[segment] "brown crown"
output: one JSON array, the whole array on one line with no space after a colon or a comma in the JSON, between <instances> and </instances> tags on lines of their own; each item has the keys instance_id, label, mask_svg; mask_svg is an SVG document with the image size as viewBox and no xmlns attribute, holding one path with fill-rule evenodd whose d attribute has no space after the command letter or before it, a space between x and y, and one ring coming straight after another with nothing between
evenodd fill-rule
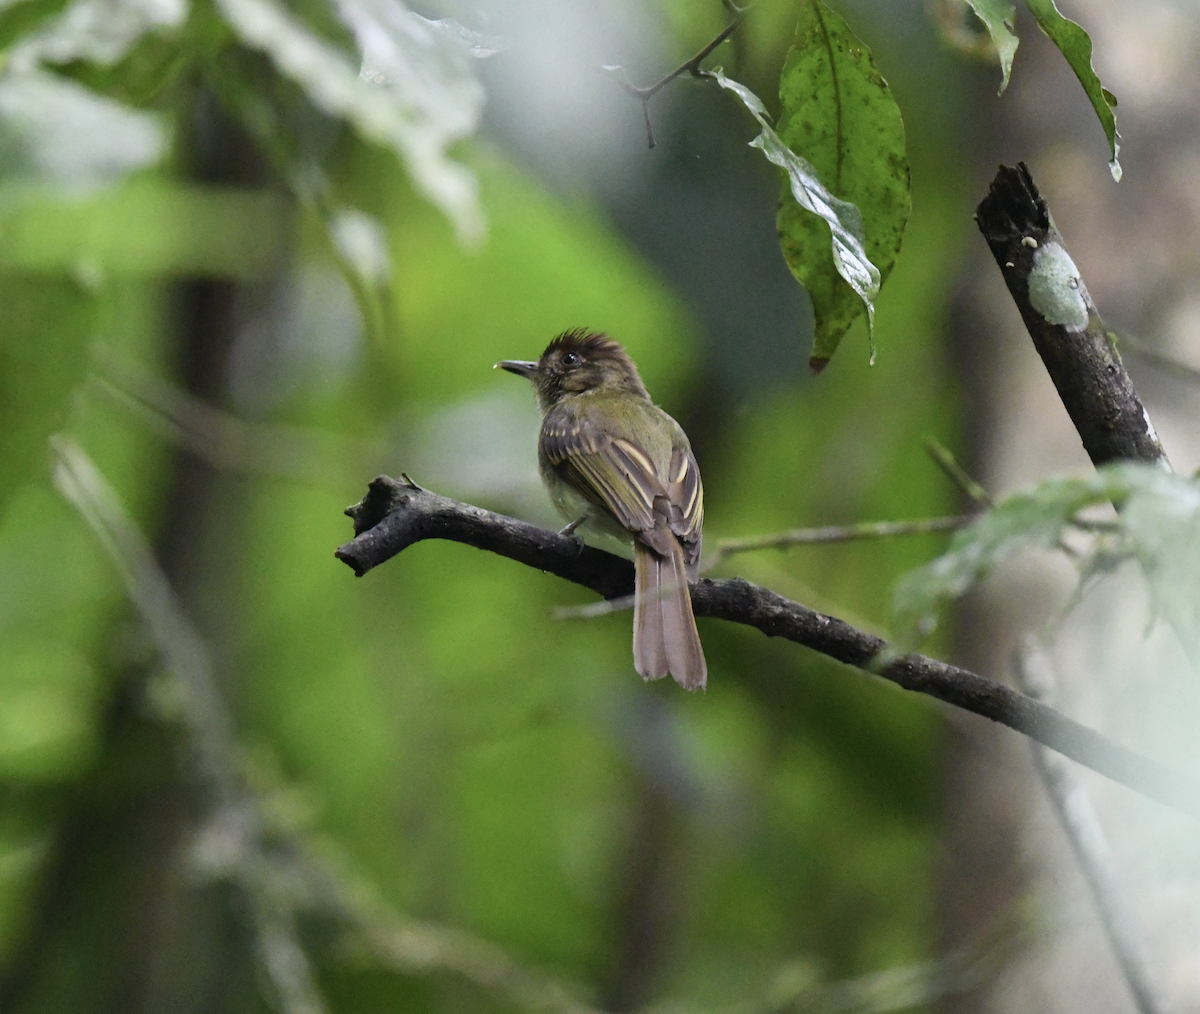
<instances>
[{"instance_id":1,"label":"brown crown","mask_svg":"<svg viewBox=\"0 0 1200 1014\"><path fill-rule=\"evenodd\" d=\"M623 346L604 333L591 331L583 327L565 331L553 338L542 356L558 351L562 352L573 351L588 359L603 358L627 358L627 354Z\"/></svg>"}]
</instances>

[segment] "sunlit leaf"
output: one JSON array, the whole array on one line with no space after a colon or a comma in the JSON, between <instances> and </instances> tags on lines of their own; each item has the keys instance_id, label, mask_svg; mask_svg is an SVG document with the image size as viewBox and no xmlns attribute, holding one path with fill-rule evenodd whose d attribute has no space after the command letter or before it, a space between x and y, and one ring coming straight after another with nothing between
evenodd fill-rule
<instances>
[{"instance_id":1,"label":"sunlit leaf","mask_svg":"<svg viewBox=\"0 0 1200 1014\"><path fill-rule=\"evenodd\" d=\"M72 82L38 69L0 77L0 177L44 178L61 183L85 186L107 183L131 171L156 163L165 151L166 135L155 115L130 109Z\"/></svg>"},{"instance_id":2,"label":"sunlit leaf","mask_svg":"<svg viewBox=\"0 0 1200 1014\"><path fill-rule=\"evenodd\" d=\"M828 217L813 218L794 181L782 199L777 221L785 261L812 297L816 331L809 365L815 370L823 368L854 321L866 310L869 333L873 323L874 299L896 260L911 208L904 127L898 107L865 46L852 33L840 17L818 0L805 0L780 80L781 110L778 133L782 143L808 161L831 192L853 211L857 248L851 253L841 248L836 230L831 250Z\"/></svg>"},{"instance_id":3,"label":"sunlit leaf","mask_svg":"<svg viewBox=\"0 0 1200 1014\"><path fill-rule=\"evenodd\" d=\"M79 0L50 17L32 18L43 5L18 2L13 9L28 12L37 29L20 39L6 55L4 76L0 81L0 176L41 177L76 185L98 185L157 162L165 150L167 138L156 116L132 109L41 68L43 64L82 64L108 68L122 60L144 37L178 28L187 17L187 0Z\"/></svg>"},{"instance_id":4,"label":"sunlit leaf","mask_svg":"<svg viewBox=\"0 0 1200 1014\"><path fill-rule=\"evenodd\" d=\"M1000 61L1002 72L1002 80L999 90L999 95L1005 91L1009 83L1012 63L1020 41L1014 33L1016 8L1009 0L966 0L977 16L986 26Z\"/></svg>"},{"instance_id":5,"label":"sunlit leaf","mask_svg":"<svg viewBox=\"0 0 1200 1014\"><path fill-rule=\"evenodd\" d=\"M179 27L186 20L188 8L186 0L78 0L19 44L9 56L10 65L21 70L30 69L39 62L62 64L80 60L109 66L122 59L143 36L150 32L163 32Z\"/></svg>"},{"instance_id":6,"label":"sunlit leaf","mask_svg":"<svg viewBox=\"0 0 1200 1014\"><path fill-rule=\"evenodd\" d=\"M813 165L790 149L769 125L765 108L759 98L747 87L726 77L719 67L708 74L722 87L738 96L760 125L761 133L750 144L762 150L770 162L784 170L788 179L784 202L797 210L802 209L816 218L805 215L821 233L818 249L806 251L813 261L828 266L830 273L836 273L852 299L859 300L854 316L865 306L871 318L882 275L868 257L865 245L862 214L854 204L839 199L826 188ZM784 255L793 271L806 287L812 272L790 256L788 242L781 234ZM817 297L809 286L816 310ZM820 335L821 319L817 313L818 335Z\"/></svg>"},{"instance_id":7,"label":"sunlit leaf","mask_svg":"<svg viewBox=\"0 0 1200 1014\"><path fill-rule=\"evenodd\" d=\"M448 147L475 129L482 101L481 86L463 69L470 54L467 45L413 17L400 3L383 4L380 0L344 0L339 6L363 50L362 75L336 47L312 33L285 9L270 0L217 0L219 10L246 44L267 54L281 73L298 83L321 110L350 122L364 137L397 151L417 188L449 217L463 240L478 240L484 227L475 178L467 169L447 156Z\"/></svg>"},{"instance_id":8,"label":"sunlit leaf","mask_svg":"<svg viewBox=\"0 0 1200 1014\"><path fill-rule=\"evenodd\" d=\"M475 131L483 97L482 88L469 69L473 49L482 52L475 43L456 36L448 21L434 22L418 16L396 0L336 0L342 17L353 31L362 53L361 78L385 87L413 117L431 125L435 124L447 139L458 139Z\"/></svg>"},{"instance_id":9,"label":"sunlit leaf","mask_svg":"<svg viewBox=\"0 0 1200 1014\"><path fill-rule=\"evenodd\" d=\"M387 342L389 319L387 305L391 303L392 262L384 229L379 220L356 209L340 209L325 218L325 224L337 263L353 293L366 329L373 341L380 345Z\"/></svg>"},{"instance_id":10,"label":"sunlit leaf","mask_svg":"<svg viewBox=\"0 0 1200 1014\"><path fill-rule=\"evenodd\" d=\"M946 553L898 581L894 594L897 645L907 650L935 629L940 610L963 594L1003 562L1028 549L1056 547L1077 512L1087 507L1112 501L1121 509L1103 552L1082 559L1084 574L1128 556L1140 560L1158 612L1171 623L1194 658L1200 647L1200 490L1194 481L1172 474L1158 465L1122 462L1106 466L1085 477L1051 477L1031 489L1007 497L968 528L957 533Z\"/></svg>"},{"instance_id":11,"label":"sunlit leaf","mask_svg":"<svg viewBox=\"0 0 1200 1014\"><path fill-rule=\"evenodd\" d=\"M1093 47L1089 34L1079 25L1065 18L1058 10L1053 0L1026 0L1026 4L1041 28L1050 38L1067 60L1084 89L1103 128L1110 147L1110 170L1115 180L1120 181L1122 172L1118 159L1119 145L1113 110L1117 103L1113 94L1103 87L1091 63Z\"/></svg>"}]
</instances>

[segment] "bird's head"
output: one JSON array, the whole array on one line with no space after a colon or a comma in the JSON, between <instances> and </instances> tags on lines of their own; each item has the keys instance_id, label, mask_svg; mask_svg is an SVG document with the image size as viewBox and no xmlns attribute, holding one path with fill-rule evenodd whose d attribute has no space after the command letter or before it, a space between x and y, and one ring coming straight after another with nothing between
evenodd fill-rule
<instances>
[{"instance_id":1,"label":"bird's head","mask_svg":"<svg viewBox=\"0 0 1200 1014\"><path fill-rule=\"evenodd\" d=\"M650 399L635 365L621 345L602 333L589 332L582 328L564 332L553 339L537 361L508 360L499 362L496 366L530 379L535 385L539 403L544 411L568 395L600 390L625 392Z\"/></svg>"}]
</instances>

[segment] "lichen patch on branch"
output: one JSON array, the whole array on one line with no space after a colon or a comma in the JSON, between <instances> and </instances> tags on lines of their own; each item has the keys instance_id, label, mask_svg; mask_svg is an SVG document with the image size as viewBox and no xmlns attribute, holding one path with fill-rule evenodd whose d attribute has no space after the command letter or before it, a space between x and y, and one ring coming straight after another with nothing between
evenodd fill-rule
<instances>
[{"instance_id":1,"label":"lichen patch on branch","mask_svg":"<svg viewBox=\"0 0 1200 1014\"><path fill-rule=\"evenodd\" d=\"M1064 326L1068 331L1079 332L1086 328L1089 318L1088 305L1079 271L1070 255L1060 243L1051 240L1036 250L1033 259L1033 268L1029 276L1029 298L1032 305L1048 323Z\"/></svg>"}]
</instances>

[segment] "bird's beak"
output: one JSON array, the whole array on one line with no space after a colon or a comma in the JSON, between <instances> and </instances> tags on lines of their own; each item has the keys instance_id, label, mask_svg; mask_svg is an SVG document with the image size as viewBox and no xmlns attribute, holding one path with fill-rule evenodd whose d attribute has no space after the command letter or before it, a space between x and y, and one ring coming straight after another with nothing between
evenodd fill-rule
<instances>
[{"instance_id":1,"label":"bird's beak","mask_svg":"<svg viewBox=\"0 0 1200 1014\"><path fill-rule=\"evenodd\" d=\"M537 373L538 367L538 361L533 361L505 360L495 364L494 368L500 368L513 373L527 378L531 378Z\"/></svg>"}]
</instances>

